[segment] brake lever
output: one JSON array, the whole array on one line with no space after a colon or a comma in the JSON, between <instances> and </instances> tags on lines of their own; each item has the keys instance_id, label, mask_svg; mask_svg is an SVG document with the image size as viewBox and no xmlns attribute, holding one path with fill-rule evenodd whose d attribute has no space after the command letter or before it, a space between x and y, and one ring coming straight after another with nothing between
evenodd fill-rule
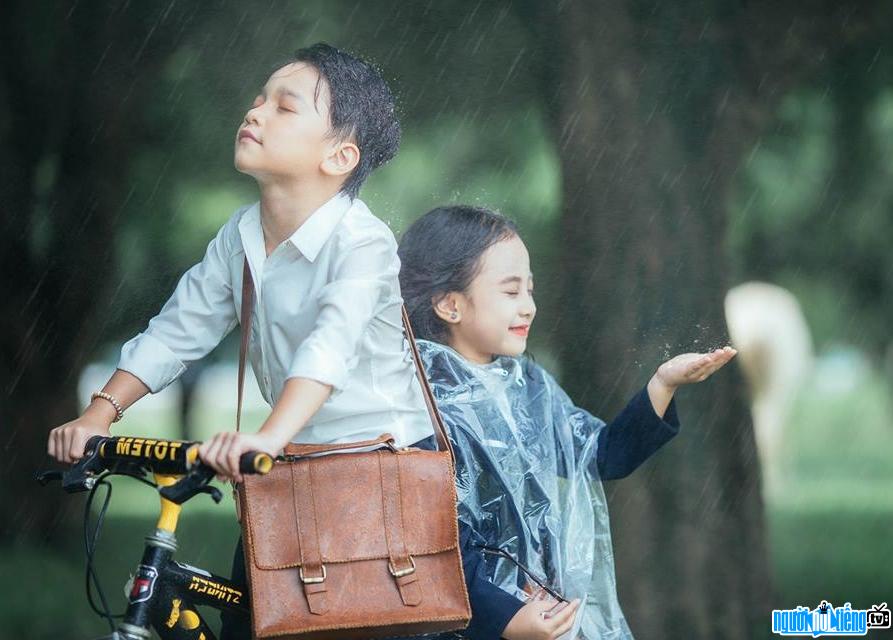
<instances>
[{"instance_id":1,"label":"brake lever","mask_svg":"<svg viewBox=\"0 0 893 640\"><path fill-rule=\"evenodd\" d=\"M211 486L205 486L199 491L202 493L208 493L211 497L214 502L219 504L223 497L222 493L217 487Z\"/></svg>"},{"instance_id":2,"label":"brake lever","mask_svg":"<svg viewBox=\"0 0 893 640\"><path fill-rule=\"evenodd\" d=\"M126 463L119 464L113 469L109 469L100 456L99 446L104 438L100 436L92 436L85 446L84 457L67 470L44 470L36 474L36 480L44 486L52 481L61 480L62 488L68 493L78 493L92 490L99 480L103 471L107 470L113 473L142 477L145 473L139 466Z\"/></svg>"},{"instance_id":3,"label":"brake lever","mask_svg":"<svg viewBox=\"0 0 893 640\"><path fill-rule=\"evenodd\" d=\"M98 440L95 436L86 444L84 457L69 469L64 471L60 470L45 470L37 473L35 477L40 484L45 486L52 481L61 480L62 488L69 493L77 493L87 491L94 487L98 479L94 474L102 471L102 466L97 445Z\"/></svg>"},{"instance_id":4,"label":"brake lever","mask_svg":"<svg viewBox=\"0 0 893 640\"><path fill-rule=\"evenodd\" d=\"M62 480L63 476L63 472L59 470L45 470L37 473L35 478L42 486L46 486L49 482Z\"/></svg>"},{"instance_id":5,"label":"brake lever","mask_svg":"<svg viewBox=\"0 0 893 640\"><path fill-rule=\"evenodd\" d=\"M208 493L217 504L222 500L222 492L209 484L216 474L213 468L199 461L190 471L174 484L158 489L161 496L177 504L182 504L199 493ZM273 468L273 459L266 453L253 451L244 453L239 458L239 468L242 473L253 474L266 474Z\"/></svg>"},{"instance_id":6,"label":"brake lever","mask_svg":"<svg viewBox=\"0 0 893 640\"><path fill-rule=\"evenodd\" d=\"M160 496L176 504L182 504L200 493L208 493L215 503L219 503L223 496L221 491L215 487L207 485L215 475L214 469L201 464L190 471L174 484L159 489Z\"/></svg>"},{"instance_id":7,"label":"brake lever","mask_svg":"<svg viewBox=\"0 0 893 640\"><path fill-rule=\"evenodd\" d=\"M42 486L46 486L49 482L61 480L63 489L68 493L78 493L90 490L93 488L98 480L97 476L89 475L83 468L77 467L69 471L51 470L45 470L37 473L35 478Z\"/></svg>"}]
</instances>

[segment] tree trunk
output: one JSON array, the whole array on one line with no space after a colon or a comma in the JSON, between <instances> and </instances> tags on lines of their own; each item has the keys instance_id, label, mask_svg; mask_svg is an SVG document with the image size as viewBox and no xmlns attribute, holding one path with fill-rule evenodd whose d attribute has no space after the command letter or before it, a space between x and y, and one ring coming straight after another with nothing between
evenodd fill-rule
<instances>
[{"instance_id":1,"label":"tree trunk","mask_svg":"<svg viewBox=\"0 0 893 640\"><path fill-rule=\"evenodd\" d=\"M671 59L659 60L647 46L664 37L683 36L681 25L670 25L651 39L632 16L628 5L607 0L570 2L556 19L560 41L567 45L556 68L555 126L563 168L564 306L558 320L563 382L573 398L608 420L669 356L688 351L702 351L727 343L722 301L728 285L724 250L725 197L744 140L730 139L737 131L715 129L728 119L716 97L734 96L733 86L693 87L699 101L680 95L685 79ZM634 475L608 487L620 598L634 635L644 638L750 638L768 623L771 602L758 462L743 382L733 365L702 385L680 391L678 401L683 427L681 435Z\"/></svg>"},{"instance_id":2,"label":"tree trunk","mask_svg":"<svg viewBox=\"0 0 893 640\"><path fill-rule=\"evenodd\" d=\"M563 290L566 302L553 317L563 366L562 379L572 398L609 420L665 359L680 352L707 350L727 343L722 298L730 285L725 250L726 203L736 172L768 123L784 90L816 68L829 52L866 32L873 20L835 3L811 7L812 16L793 3L662 3L647 5L609 0L571 0L538 15L544 93L563 169ZM676 394L683 427L679 436L632 476L608 486L620 600L634 633L643 638L750 638L764 635L774 601L770 584L758 461L743 379L733 364L706 382Z\"/></svg>"}]
</instances>

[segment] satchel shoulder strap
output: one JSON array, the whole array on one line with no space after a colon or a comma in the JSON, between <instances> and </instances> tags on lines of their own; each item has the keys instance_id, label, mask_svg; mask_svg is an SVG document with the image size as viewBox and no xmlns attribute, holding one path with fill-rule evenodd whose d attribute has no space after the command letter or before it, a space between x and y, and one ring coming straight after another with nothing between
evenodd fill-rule
<instances>
[{"instance_id":1,"label":"satchel shoulder strap","mask_svg":"<svg viewBox=\"0 0 893 640\"><path fill-rule=\"evenodd\" d=\"M439 450L449 451L451 456L455 462L455 456L433 394L428 382L405 306L401 306L402 321L407 340L409 344L418 378L426 405L434 430ZM243 400L243 392L247 352L253 313L255 290L249 264L246 256L243 266L242 298L241 305L241 333L240 356L238 374L238 385L236 429L239 432Z\"/></svg>"},{"instance_id":2,"label":"satchel shoulder strap","mask_svg":"<svg viewBox=\"0 0 893 640\"><path fill-rule=\"evenodd\" d=\"M455 462L455 457L452 446L449 440L442 417L437 407L435 399L429 383L425 374L425 370L418 349L407 311L405 305L401 305L401 310L403 325L413 358L417 375L434 429L438 444L439 450L445 450L450 452L451 456Z\"/></svg>"},{"instance_id":3,"label":"satchel shoulder strap","mask_svg":"<svg viewBox=\"0 0 893 640\"><path fill-rule=\"evenodd\" d=\"M244 380L248 346L252 322L255 290L248 260L246 255L243 265L242 293L240 322L241 326L241 337L238 376L237 412L236 421L236 432L240 431L240 423L242 411Z\"/></svg>"}]
</instances>

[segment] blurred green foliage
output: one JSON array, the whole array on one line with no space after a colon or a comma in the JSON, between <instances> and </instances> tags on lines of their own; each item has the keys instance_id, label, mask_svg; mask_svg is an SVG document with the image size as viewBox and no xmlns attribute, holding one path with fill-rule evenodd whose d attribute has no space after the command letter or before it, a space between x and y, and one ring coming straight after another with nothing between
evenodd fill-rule
<instances>
[{"instance_id":1,"label":"blurred green foliage","mask_svg":"<svg viewBox=\"0 0 893 640\"><path fill-rule=\"evenodd\" d=\"M893 91L886 88L866 96L857 115L862 119L841 129L840 119L849 116L837 111L826 86L797 89L782 100L772 133L763 137L745 160L729 206L728 243L738 279L760 278L790 289L801 303L816 344L820 351L838 342L862 347L879 363L893 343L889 320L893 313L893 181ZM855 170L848 164L845 187L839 183L840 162L859 162ZM854 145L853 132L862 133L853 150L842 148Z\"/></svg>"}]
</instances>

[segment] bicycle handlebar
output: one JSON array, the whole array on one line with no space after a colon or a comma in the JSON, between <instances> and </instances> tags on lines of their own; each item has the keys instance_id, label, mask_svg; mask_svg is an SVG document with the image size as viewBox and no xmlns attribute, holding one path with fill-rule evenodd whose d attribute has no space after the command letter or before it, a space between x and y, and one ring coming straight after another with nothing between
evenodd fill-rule
<instances>
[{"instance_id":1,"label":"bicycle handlebar","mask_svg":"<svg viewBox=\"0 0 893 640\"><path fill-rule=\"evenodd\" d=\"M173 485L159 489L162 496L176 503L184 502L198 493L214 478L216 472L198 458L199 442L144 438L125 436L94 436L86 444L84 457L66 471L45 471L38 473L37 480L43 485L52 480L61 480L63 488L70 493L92 490L100 473L105 472L142 477L147 471L159 474L184 476ZM273 467L273 457L263 452L245 452L240 458L240 472L244 474L267 474ZM220 499L210 492L216 501Z\"/></svg>"},{"instance_id":2,"label":"bicycle handlebar","mask_svg":"<svg viewBox=\"0 0 893 640\"><path fill-rule=\"evenodd\" d=\"M183 475L203 464L198 457L198 449L201 443L193 441L183 441L120 436L110 437L95 436L88 441L86 449L97 449L100 458L113 464L117 462L138 464L156 473ZM240 471L247 474L266 473L272 468L272 458L268 454L254 451L243 454L240 458Z\"/></svg>"}]
</instances>

